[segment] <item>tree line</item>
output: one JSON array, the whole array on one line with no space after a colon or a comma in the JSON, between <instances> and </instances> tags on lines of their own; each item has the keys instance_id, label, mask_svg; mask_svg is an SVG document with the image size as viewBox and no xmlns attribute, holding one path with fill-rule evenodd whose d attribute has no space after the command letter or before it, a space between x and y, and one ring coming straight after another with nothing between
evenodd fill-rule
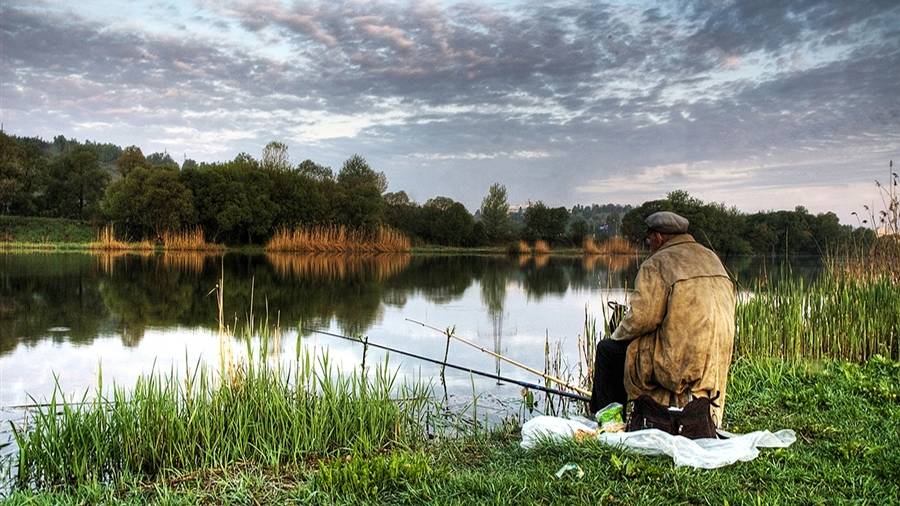
<instances>
[{"instance_id":1,"label":"tree line","mask_svg":"<svg viewBox=\"0 0 900 506\"><path fill-rule=\"evenodd\" d=\"M227 162L200 163L186 158L181 165L166 153L143 154L139 147L76 141L59 135L50 142L37 138L11 136L0 132L0 214L70 218L112 224L128 239L158 238L164 231L201 227L208 240L230 244L260 244L281 228L338 224L364 228L389 225L405 233L418 243L454 246L499 245L520 240L543 240L557 246L579 246L587 235L599 239L619 233L639 242L644 236L643 217L656 210L672 210L687 216L697 237L723 254L821 254L823 246L867 239L866 232L842 225L833 213L812 215L804 209L746 214L720 204L703 203L684 192L671 192L666 199L647 202L638 207L613 204L553 208L539 201L511 210L506 188L498 183L491 186L478 209L472 214L463 204L445 196L436 196L419 205L403 191L387 192L387 178L357 154L347 159L337 171L308 159L293 165L286 144L273 141L266 145L258 159L244 152Z\"/></svg>"}]
</instances>

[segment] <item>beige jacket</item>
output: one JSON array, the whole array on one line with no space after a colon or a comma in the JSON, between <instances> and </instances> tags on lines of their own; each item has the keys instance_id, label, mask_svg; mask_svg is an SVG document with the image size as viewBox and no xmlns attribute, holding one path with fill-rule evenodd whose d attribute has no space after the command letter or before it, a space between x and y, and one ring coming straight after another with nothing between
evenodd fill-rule
<instances>
[{"instance_id":1,"label":"beige jacket","mask_svg":"<svg viewBox=\"0 0 900 506\"><path fill-rule=\"evenodd\" d=\"M690 234L681 234L673 237L642 263L636 278L634 291L630 296L630 309L612 335L615 340L635 340L628 346L625 369L625 387L630 400L645 394L662 404L683 407L693 397L718 397L713 413L716 424L721 426L729 367L731 361L735 328L735 295L733 285L723 265L714 252L697 243Z\"/></svg>"}]
</instances>

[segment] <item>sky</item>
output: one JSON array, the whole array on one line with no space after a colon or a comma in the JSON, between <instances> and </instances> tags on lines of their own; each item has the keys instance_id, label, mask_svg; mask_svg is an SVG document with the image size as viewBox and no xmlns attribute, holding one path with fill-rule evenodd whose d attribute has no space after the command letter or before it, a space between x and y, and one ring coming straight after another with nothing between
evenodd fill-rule
<instances>
[{"instance_id":1,"label":"sky","mask_svg":"<svg viewBox=\"0 0 900 506\"><path fill-rule=\"evenodd\" d=\"M475 210L493 181L506 185L513 205L541 200L550 205L605 203L639 204L678 189L749 212L803 206L814 212L835 211L845 223L857 224L850 213L880 202L874 180L887 181L889 160L900 158L900 1L675 0L668 2L629 1L611 2L293 2L276 0L82 1L1 0L0 5L0 120L6 133L50 139L56 135L141 147L145 154L165 150L177 160L225 161L242 151L258 157L266 143L274 139L287 144L293 163L308 159L336 168L356 152L389 177L389 191L404 190L419 203L437 195L450 196Z\"/></svg>"}]
</instances>

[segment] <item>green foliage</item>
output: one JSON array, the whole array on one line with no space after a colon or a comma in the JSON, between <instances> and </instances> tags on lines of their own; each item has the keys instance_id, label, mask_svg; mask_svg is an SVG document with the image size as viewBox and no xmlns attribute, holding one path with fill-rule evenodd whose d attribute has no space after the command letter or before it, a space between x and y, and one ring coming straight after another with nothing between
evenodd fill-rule
<instances>
[{"instance_id":1,"label":"green foliage","mask_svg":"<svg viewBox=\"0 0 900 506\"><path fill-rule=\"evenodd\" d=\"M335 215L339 223L356 227L374 227L383 221L385 204L382 196L387 186L386 179L383 173L374 171L368 164L365 159L358 155L352 155L343 165L337 176Z\"/></svg>"},{"instance_id":2,"label":"green foliage","mask_svg":"<svg viewBox=\"0 0 900 506\"><path fill-rule=\"evenodd\" d=\"M590 227L586 220L580 217L578 217L571 221L568 228L568 234L570 241L574 244L579 245L583 242L584 238L590 235Z\"/></svg>"},{"instance_id":3,"label":"green foliage","mask_svg":"<svg viewBox=\"0 0 900 506\"><path fill-rule=\"evenodd\" d=\"M96 238L91 227L86 221L54 218L11 216L0 216L0 240L13 242L30 243L42 243L46 242L63 243L87 243Z\"/></svg>"},{"instance_id":4,"label":"green foliage","mask_svg":"<svg viewBox=\"0 0 900 506\"><path fill-rule=\"evenodd\" d=\"M267 144L263 150L261 162L261 166L264 170L271 171L287 171L291 169L291 163L288 154L288 148L286 144L276 141L272 141Z\"/></svg>"},{"instance_id":5,"label":"green foliage","mask_svg":"<svg viewBox=\"0 0 900 506\"><path fill-rule=\"evenodd\" d=\"M375 499L386 494L411 491L426 484L428 480L437 478L429 463L429 457L422 452L393 451L387 455L363 456L350 455L345 459L320 464L318 471L313 477L311 485L313 489L328 494L336 499L349 496L361 499Z\"/></svg>"},{"instance_id":6,"label":"green foliage","mask_svg":"<svg viewBox=\"0 0 900 506\"><path fill-rule=\"evenodd\" d=\"M8 214L15 208L23 206L22 202L16 202L28 198L24 191L25 169L24 164L25 154L23 149L12 139L4 133L0 132L0 213Z\"/></svg>"},{"instance_id":7,"label":"green foliage","mask_svg":"<svg viewBox=\"0 0 900 506\"><path fill-rule=\"evenodd\" d=\"M146 162L149 166L154 167L170 169L175 170L179 170L179 165L167 152L163 153L155 152L157 153L152 153L146 157Z\"/></svg>"},{"instance_id":8,"label":"green foliage","mask_svg":"<svg viewBox=\"0 0 900 506\"><path fill-rule=\"evenodd\" d=\"M297 172L301 175L311 180L320 182L333 179L334 177L332 170L328 167L316 163L311 160L306 159L297 166Z\"/></svg>"},{"instance_id":9,"label":"green foliage","mask_svg":"<svg viewBox=\"0 0 900 506\"><path fill-rule=\"evenodd\" d=\"M53 216L78 219L88 219L96 216L99 210L99 203L109 179L109 175L101 168L96 151L88 147L80 146L58 157L50 164L48 181L46 189L46 201Z\"/></svg>"},{"instance_id":10,"label":"green foliage","mask_svg":"<svg viewBox=\"0 0 900 506\"><path fill-rule=\"evenodd\" d=\"M138 146L129 146L124 149L122 153L116 161L116 166L119 172L122 177L127 177L130 172L138 168L145 168L151 166Z\"/></svg>"},{"instance_id":11,"label":"green foliage","mask_svg":"<svg viewBox=\"0 0 900 506\"><path fill-rule=\"evenodd\" d=\"M123 224L131 236L137 238L153 237L158 239L165 230L180 230L196 223L196 214L191 193L185 185L180 181L178 173L170 169L138 167L130 171L128 176L113 183L108 189L102 204L105 215L111 220Z\"/></svg>"},{"instance_id":12,"label":"green foliage","mask_svg":"<svg viewBox=\"0 0 900 506\"><path fill-rule=\"evenodd\" d=\"M750 291L737 306L735 348L736 354L797 360L829 357L863 362L878 353L900 361L900 286L886 277L870 279L858 279L827 270L811 283L795 276L785 276L772 282L761 280L748 287Z\"/></svg>"},{"instance_id":13,"label":"green foliage","mask_svg":"<svg viewBox=\"0 0 900 506\"><path fill-rule=\"evenodd\" d=\"M544 240L553 243L557 242L564 238L569 217L568 211L564 207L552 208L547 207L543 202L539 201L529 206L524 213L524 235L527 240Z\"/></svg>"},{"instance_id":14,"label":"green foliage","mask_svg":"<svg viewBox=\"0 0 900 506\"><path fill-rule=\"evenodd\" d=\"M700 242L725 257L755 253L772 255L797 254L822 255L830 250L870 241L875 235L862 229L854 231L851 227L841 225L835 213L811 214L801 206L792 211L763 212L747 215L719 203L705 203L681 190L669 193L666 199L646 202L625 215L622 226L624 234L633 241L642 242L646 232L645 217L657 211L673 211L687 218L690 222L689 232Z\"/></svg>"},{"instance_id":15,"label":"green foliage","mask_svg":"<svg viewBox=\"0 0 900 506\"><path fill-rule=\"evenodd\" d=\"M388 448L413 446L421 443L425 433L419 425L428 407L427 392L418 386L396 386L386 364L375 368L370 379L357 372L335 373L326 354L317 360L298 348L296 361L287 368L267 363L269 330L259 330L259 349L249 343L254 336L247 330L248 361L217 378L204 364L187 369L183 375L153 373L140 377L130 392L116 385L111 391L98 390L91 401L79 404L66 401L58 384L46 407L37 409L27 431L13 432L19 449L18 485L23 488L73 487L134 476L152 480L163 478L173 470L193 470L244 462L277 469L283 466L298 466L315 457L331 457L346 454L368 456ZM422 474L421 460L390 460L379 466L360 466L369 473L361 479L378 480L393 476L414 480ZM345 471L335 470L325 485L344 486ZM364 482L364 494L372 491Z\"/></svg>"},{"instance_id":16,"label":"green foliage","mask_svg":"<svg viewBox=\"0 0 900 506\"><path fill-rule=\"evenodd\" d=\"M173 469L171 479L158 479L149 483L126 477L106 486L91 483L59 490L15 490L10 501L33 504L86 503L149 503L184 504L237 502L282 504L305 503L525 504L897 504L900 500L900 404L894 396L900 380L900 364L876 357L864 365L830 362L788 364L777 360L739 360L733 365L724 429L739 432L792 428L798 435L797 442L787 449L762 449L758 458L715 470L700 470L674 466L670 458L644 456L589 440L545 445L526 451L518 447L518 434L498 430L487 437L470 437L454 440L439 439L417 452L398 447L385 453L345 453L309 466L275 467L269 465L217 466L204 472ZM586 474L580 479L571 474L558 479L553 475L565 463L577 463Z\"/></svg>"},{"instance_id":17,"label":"green foliage","mask_svg":"<svg viewBox=\"0 0 900 506\"><path fill-rule=\"evenodd\" d=\"M509 206L506 187L498 183L494 183L490 188L487 194L482 201L480 209L481 222L484 226L484 231L487 238L491 243L497 244L508 240L510 233L510 226L508 214Z\"/></svg>"}]
</instances>

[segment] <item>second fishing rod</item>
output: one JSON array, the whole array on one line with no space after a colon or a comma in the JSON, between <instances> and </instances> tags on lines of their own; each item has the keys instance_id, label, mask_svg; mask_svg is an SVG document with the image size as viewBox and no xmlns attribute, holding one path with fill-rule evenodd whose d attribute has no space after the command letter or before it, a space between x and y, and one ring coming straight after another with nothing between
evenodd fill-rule
<instances>
[{"instance_id":1,"label":"second fishing rod","mask_svg":"<svg viewBox=\"0 0 900 506\"><path fill-rule=\"evenodd\" d=\"M315 333L354 342L393 353L458 370L471 374L489 378L496 380L514 384L527 388L585 402L589 402L591 397L581 394L560 390L530 382L502 376L495 374L470 368L465 366L450 363L383 345L348 336L343 335L311 328L304 328L302 331Z\"/></svg>"}]
</instances>

